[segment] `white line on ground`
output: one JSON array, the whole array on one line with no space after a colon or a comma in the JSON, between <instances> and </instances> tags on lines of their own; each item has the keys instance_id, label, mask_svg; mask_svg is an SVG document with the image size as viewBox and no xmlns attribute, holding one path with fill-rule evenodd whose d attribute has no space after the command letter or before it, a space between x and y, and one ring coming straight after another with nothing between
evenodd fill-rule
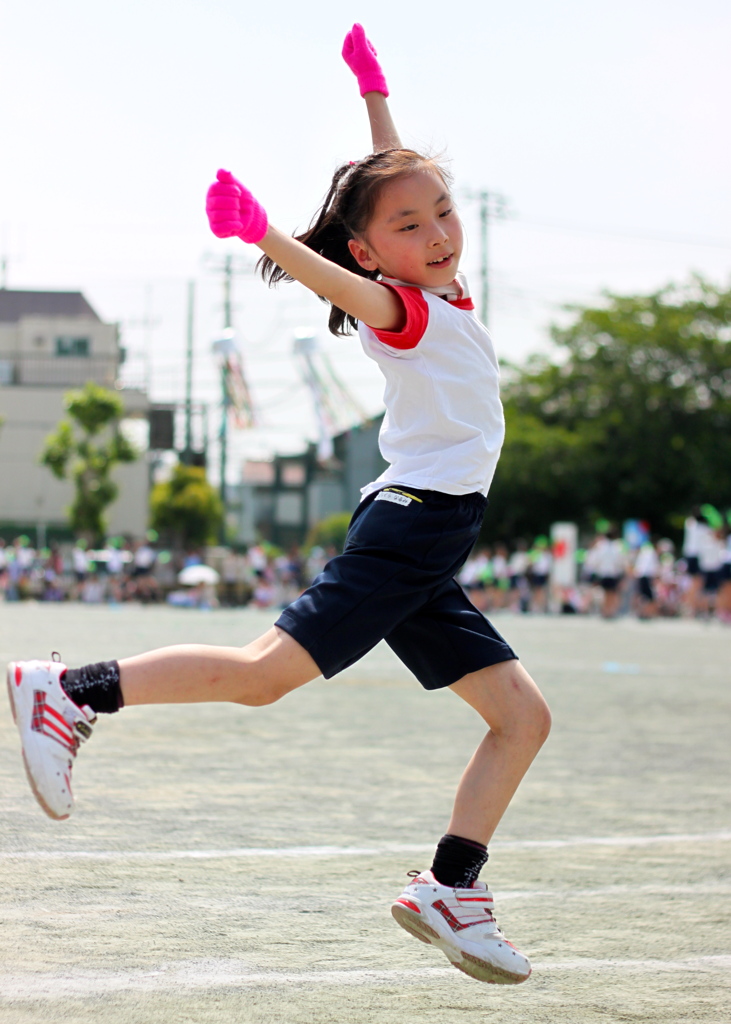
<instances>
[{"instance_id":1,"label":"white line on ground","mask_svg":"<svg viewBox=\"0 0 731 1024\"><path fill-rule=\"evenodd\" d=\"M566 899L623 896L635 896L642 895L667 897L668 885L657 883L636 885L621 884L582 889L520 890L495 890L494 895L496 900L501 903L514 899L533 899L545 897L551 899ZM673 893L673 898L694 898L700 896L731 896L731 883L697 883L689 882Z\"/></svg>"},{"instance_id":2,"label":"white line on ground","mask_svg":"<svg viewBox=\"0 0 731 1024\"><path fill-rule=\"evenodd\" d=\"M678 842L682 843L731 841L731 830L723 830L715 832L688 834L661 834L649 836L580 837L551 840L514 840L500 841L493 844L496 848L522 849L563 848L581 846L608 846L612 847L641 846Z\"/></svg>"},{"instance_id":3,"label":"white line on ground","mask_svg":"<svg viewBox=\"0 0 731 1024\"><path fill-rule=\"evenodd\" d=\"M74 971L66 974L30 973L0 976L0 996L7 999L58 999L64 997L94 997L115 992L149 992L183 988L202 989L254 987L258 988L384 985L421 985L427 979L451 977L463 984L464 980L450 967L411 969L370 970L366 969L286 972L250 970L241 961L221 960L204 960L163 964L155 971ZM731 967L731 955L716 955L669 960L652 960L588 959L538 963L534 965L535 973L581 971L595 972L617 970L622 972L648 973L688 971L728 971Z\"/></svg>"},{"instance_id":4,"label":"white line on ground","mask_svg":"<svg viewBox=\"0 0 731 1024\"><path fill-rule=\"evenodd\" d=\"M21 850L0 852L0 860L20 859L57 860L87 859L98 861L119 861L136 860L161 862L191 859L192 860L257 858L280 858L378 856L393 854L416 854L433 850L433 844L386 844L371 847L349 846L303 846L263 848L237 848L225 850L111 850L107 851L73 850L58 851L48 850ZM649 836L583 837L549 840L506 840L493 843L491 849L556 849L584 846L605 846L614 847L645 846L667 843L707 843L731 841L731 830L695 834L664 834Z\"/></svg>"}]
</instances>

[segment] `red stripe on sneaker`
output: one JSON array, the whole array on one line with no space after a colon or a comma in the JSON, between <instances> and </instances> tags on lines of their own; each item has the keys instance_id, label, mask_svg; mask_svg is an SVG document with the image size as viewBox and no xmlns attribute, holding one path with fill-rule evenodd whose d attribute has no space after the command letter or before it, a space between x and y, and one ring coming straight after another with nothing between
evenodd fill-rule
<instances>
[{"instance_id":1,"label":"red stripe on sneaker","mask_svg":"<svg viewBox=\"0 0 731 1024\"><path fill-rule=\"evenodd\" d=\"M421 909L414 903L408 900L404 899L397 899L396 902L421 915Z\"/></svg>"},{"instance_id":2,"label":"red stripe on sneaker","mask_svg":"<svg viewBox=\"0 0 731 1024\"><path fill-rule=\"evenodd\" d=\"M46 704L45 710L46 716L51 716L59 723L71 732L71 727L64 717L50 705Z\"/></svg>"},{"instance_id":3,"label":"red stripe on sneaker","mask_svg":"<svg viewBox=\"0 0 731 1024\"><path fill-rule=\"evenodd\" d=\"M449 909L444 902L440 900L433 903L432 907L440 913L451 927L453 931L458 931L462 930L467 926L461 923Z\"/></svg>"},{"instance_id":4,"label":"red stripe on sneaker","mask_svg":"<svg viewBox=\"0 0 731 1024\"><path fill-rule=\"evenodd\" d=\"M73 735L69 730L65 731L59 728L56 723L50 721L46 718L43 722L45 729L42 730L45 735L49 735L48 729L70 746L74 739Z\"/></svg>"},{"instance_id":5,"label":"red stripe on sneaker","mask_svg":"<svg viewBox=\"0 0 731 1024\"><path fill-rule=\"evenodd\" d=\"M75 740L71 742L48 731L44 730L41 733L47 738L54 740L74 757L76 756L78 745Z\"/></svg>"},{"instance_id":6,"label":"red stripe on sneaker","mask_svg":"<svg viewBox=\"0 0 731 1024\"><path fill-rule=\"evenodd\" d=\"M47 706L46 695L43 691L34 691L34 703L31 721L31 729L57 742L75 756L79 743L70 726L54 709Z\"/></svg>"},{"instance_id":7,"label":"red stripe on sneaker","mask_svg":"<svg viewBox=\"0 0 731 1024\"><path fill-rule=\"evenodd\" d=\"M17 686L20 686L22 681L22 670L20 666L16 664L15 671L15 681Z\"/></svg>"}]
</instances>

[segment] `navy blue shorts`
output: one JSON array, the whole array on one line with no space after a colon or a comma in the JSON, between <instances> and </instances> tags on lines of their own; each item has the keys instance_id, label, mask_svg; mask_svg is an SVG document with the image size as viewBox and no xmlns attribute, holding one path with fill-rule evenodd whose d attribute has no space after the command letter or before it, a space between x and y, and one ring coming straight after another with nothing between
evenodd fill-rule
<instances>
[{"instance_id":1,"label":"navy blue shorts","mask_svg":"<svg viewBox=\"0 0 731 1024\"><path fill-rule=\"evenodd\" d=\"M691 576L697 576L702 574L699 566L699 556L691 555L686 557L687 573Z\"/></svg>"},{"instance_id":2,"label":"navy blue shorts","mask_svg":"<svg viewBox=\"0 0 731 1024\"><path fill-rule=\"evenodd\" d=\"M470 672L518 657L504 639L471 603L454 577L466 560L478 536L487 501L480 493L458 496L434 491L389 487L368 496L355 511L350 524L343 553L330 561L308 590L283 612L276 624L306 649L327 679L359 660L383 638L427 690L449 686Z\"/></svg>"},{"instance_id":3,"label":"navy blue shorts","mask_svg":"<svg viewBox=\"0 0 731 1024\"><path fill-rule=\"evenodd\" d=\"M716 594L718 591L722 582L722 569L707 571L703 571L703 592L706 594Z\"/></svg>"}]
</instances>

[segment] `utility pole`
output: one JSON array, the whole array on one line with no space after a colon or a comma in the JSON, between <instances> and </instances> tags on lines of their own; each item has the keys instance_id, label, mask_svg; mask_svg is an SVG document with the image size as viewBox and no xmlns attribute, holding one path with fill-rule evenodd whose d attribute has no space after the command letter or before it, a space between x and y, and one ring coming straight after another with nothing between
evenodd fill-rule
<instances>
[{"instance_id":1,"label":"utility pole","mask_svg":"<svg viewBox=\"0 0 731 1024\"><path fill-rule=\"evenodd\" d=\"M204 259L212 271L222 275L224 299L223 305L224 323L224 330L228 331L232 329L232 286L234 276L251 272L253 265L249 260L238 259L232 254L226 254L222 260L207 253ZM231 401L227 385L225 363L221 375L221 420L219 434L220 468L219 487L220 496L225 510L226 506L226 483L228 432L228 417Z\"/></svg>"},{"instance_id":2,"label":"utility pole","mask_svg":"<svg viewBox=\"0 0 731 1024\"><path fill-rule=\"evenodd\" d=\"M222 389L222 409L220 433L220 494L225 513L227 504L226 480L227 460L228 422L229 414L230 398L225 371L222 373L221 379ZM227 254L224 259L223 270L224 304L224 330L232 330L232 307L231 300L233 269L233 258L232 254Z\"/></svg>"},{"instance_id":3,"label":"utility pole","mask_svg":"<svg viewBox=\"0 0 731 1024\"><path fill-rule=\"evenodd\" d=\"M188 281L186 356L185 399L185 438L184 453L186 460L192 460L192 388L193 366L194 324L195 281Z\"/></svg>"},{"instance_id":4,"label":"utility pole","mask_svg":"<svg viewBox=\"0 0 731 1024\"><path fill-rule=\"evenodd\" d=\"M465 195L468 200L479 202L480 230L480 272L481 288L480 317L484 325L489 328L489 303L490 297L489 270L488 228L491 220L506 218L508 201L502 194L485 190L476 191L466 190Z\"/></svg>"}]
</instances>

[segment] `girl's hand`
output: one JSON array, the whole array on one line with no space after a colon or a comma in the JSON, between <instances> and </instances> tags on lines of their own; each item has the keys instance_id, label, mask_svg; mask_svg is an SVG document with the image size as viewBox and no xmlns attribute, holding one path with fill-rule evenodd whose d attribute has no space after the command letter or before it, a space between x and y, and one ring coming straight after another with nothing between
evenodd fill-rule
<instances>
[{"instance_id":1,"label":"girl's hand","mask_svg":"<svg viewBox=\"0 0 731 1024\"><path fill-rule=\"evenodd\" d=\"M217 180L209 188L206 200L206 211L211 229L218 238L237 237L248 243L258 243L268 231L268 222L265 210L250 192L228 171L221 169L217 172Z\"/></svg>"},{"instance_id":2,"label":"girl's hand","mask_svg":"<svg viewBox=\"0 0 731 1024\"><path fill-rule=\"evenodd\" d=\"M356 23L346 36L342 51L343 58L357 78L360 89L361 97L370 92L378 92L387 97L389 93L385 77L377 58L377 52L366 36L362 25Z\"/></svg>"}]
</instances>

